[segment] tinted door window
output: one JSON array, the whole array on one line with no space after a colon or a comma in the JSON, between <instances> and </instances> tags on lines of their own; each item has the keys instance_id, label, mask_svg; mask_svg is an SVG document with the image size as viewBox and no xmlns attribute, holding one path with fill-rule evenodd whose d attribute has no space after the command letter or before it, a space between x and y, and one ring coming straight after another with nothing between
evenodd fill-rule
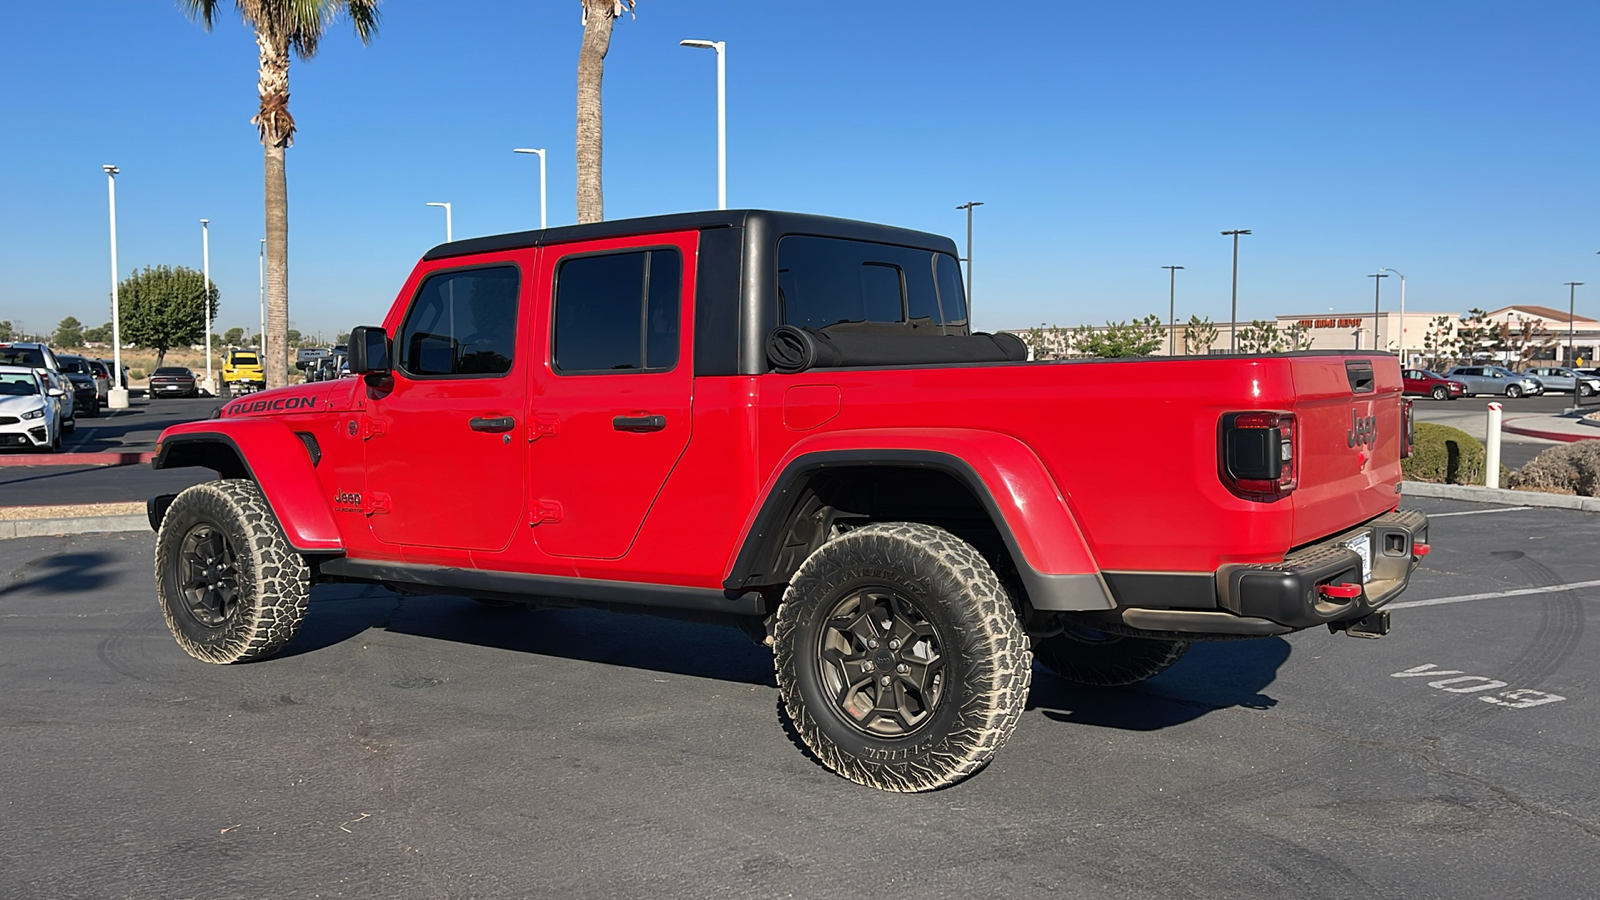
<instances>
[{"instance_id":1,"label":"tinted door window","mask_svg":"<svg viewBox=\"0 0 1600 900\"><path fill-rule=\"evenodd\" d=\"M671 370L678 360L682 263L678 249L652 249L623 253L574 257L562 261L557 271L553 359L557 370L563 373L610 373Z\"/></svg>"},{"instance_id":2,"label":"tinted door window","mask_svg":"<svg viewBox=\"0 0 1600 900\"><path fill-rule=\"evenodd\" d=\"M929 251L861 241L793 235L780 240L778 259L778 318L781 323L816 329L903 330L926 334L963 333L966 319L964 301L960 292L959 269L953 257Z\"/></svg>"},{"instance_id":3,"label":"tinted door window","mask_svg":"<svg viewBox=\"0 0 1600 900\"><path fill-rule=\"evenodd\" d=\"M514 354L518 301L519 270L514 265L438 273L428 277L418 290L397 342L400 367L411 376L445 376L502 375L510 370Z\"/></svg>"}]
</instances>

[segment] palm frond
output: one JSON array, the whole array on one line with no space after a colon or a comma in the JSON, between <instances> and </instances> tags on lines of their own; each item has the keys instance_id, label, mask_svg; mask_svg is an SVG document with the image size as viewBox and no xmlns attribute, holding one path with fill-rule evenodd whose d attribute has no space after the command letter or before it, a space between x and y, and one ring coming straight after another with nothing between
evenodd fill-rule
<instances>
[{"instance_id":1,"label":"palm frond","mask_svg":"<svg viewBox=\"0 0 1600 900\"><path fill-rule=\"evenodd\" d=\"M211 30L213 24L215 11L219 0L177 0L178 6L188 17L201 23L207 31Z\"/></svg>"}]
</instances>

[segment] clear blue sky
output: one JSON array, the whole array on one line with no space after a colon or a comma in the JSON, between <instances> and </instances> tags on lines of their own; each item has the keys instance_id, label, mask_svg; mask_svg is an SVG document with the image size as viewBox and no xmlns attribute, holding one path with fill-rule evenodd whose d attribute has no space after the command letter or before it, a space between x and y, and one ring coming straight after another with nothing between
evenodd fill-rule
<instances>
[{"instance_id":1,"label":"clear blue sky","mask_svg":"<svg viewBox=\"0 0 1600 900\"><path fill-rule=\"evenodd\" d=\"M961 201L977 200L975 315L982 329L1166 314L1168 263L1179 264L1178 313L1228 319L1230 246L1221 229L1252 228L1241 249L1240 317L1370 308L1375 269L1389 265L1408 274L1408 310L1455 310L1528 302L1565 307L1567 280L1580 280L1579 311L1600 317L1600 54L1600 5L1592 2L1061 3L1025 4L639 0L638 19L618 22L605 75L605 200L610 219L715 206L715 55L676 46L682 37L729 42L729 203L882 221L962 237ZM212 275L223 293L219 329L257 321L257 241L262 233L262 155L254 130L256 47L230 6L209 35L166 0L79 0L68 17L49 3L13 4L0 72L5 139L0 141L0 316L46 332L67 314L93 325L109 319L105 163L117 163L121 274L158 263L200 266L199 218L212 220ZM301 128L289 158L292 323L302 331L332 333L381 318L418 255L443 238L443 214L425 201L452 201L457 238L537 226L537 159L510 153L518 145L550 148L550 223L573 222L575 72L580 33L578 0L387 1L379 37L366 49L339 23L314 61L293 63L291 108Z\"/></svg>"}]
</instances>

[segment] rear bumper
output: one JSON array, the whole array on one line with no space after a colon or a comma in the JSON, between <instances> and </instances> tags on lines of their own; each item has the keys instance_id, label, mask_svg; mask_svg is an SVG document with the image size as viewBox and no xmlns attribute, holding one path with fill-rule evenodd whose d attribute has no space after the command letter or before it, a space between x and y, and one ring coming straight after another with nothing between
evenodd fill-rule
<instances>
[{"instance_id":1,"label":"rear bumper","mask_svg":"<svg viewBox=\"0 0 1600 900\"><path fill-rule=\"evenodd\" d=\"M1421 558L1416 548L1427 543L1428 522L1424 514L1411 510L1397 510L1293 553L1280 563L1221 566L1202 591L1215 597L1200 601L1197 581L1208 577L1175 575L1163 588L1163 578L1148 580L1141 591L1117 590L1119 607L1108 612L1088 614L1101 623L1144 632L1174 633L1197 636L1268 636L1320 625L1343 626L1371 615L1402 593ZM1362 557L1352 546L1365 539L1372 559L1370 578L1363 580ZM1359 588L1353 597L1330 597L1321 590L1325 585L1344 586L1347 591ZM1173 608L1174 587L1181 581L1190 600L1180 608Z\"/></svg>"}]
</instances>

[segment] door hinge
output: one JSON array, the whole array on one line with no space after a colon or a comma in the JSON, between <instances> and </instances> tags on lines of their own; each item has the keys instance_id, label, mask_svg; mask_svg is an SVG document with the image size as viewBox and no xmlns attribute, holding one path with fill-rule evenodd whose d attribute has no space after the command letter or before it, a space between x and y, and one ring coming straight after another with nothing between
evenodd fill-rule
<instances>
[{"instance_id":1,"label":"door hinge","mask_svg":"<svg viewBox=\"0 0 1600 900\"><path fill-rule=\"evenodd\" d=\"M534 507L529 514L529 526L535 526L547 522L554 523L562 520L562 506L556 501L540 500L535 502Z\"/></svg>"},{"instance_id":2,"label":"door hinge","mask_svg":"<svg viewBox=\"0 0 1600 900\"><path fill-rule=\"evenodd\" d=\"M387 433L387 421L371 417L367 417L363 419L362 430L362 440L369 440L375 437L382 436Z\"/></svg>"},{"instance_id":3,"label":"door hinge","mask_svg":"<svg viewBox=\"0 0 1600 900\"><path fill-rule=\"evenodd\" d=\"M543 414L535 414L528 420L527 439L530 443L536 441L543 436L549 435L553 436L559 433L559 419L553 415Z\"/></svg>"},{"instance_id":4,"label":"door hinge","mask_svg":"<svg viewBox=\"0 0 1600 900\"><path fill-rule=\"evenodd\" d=\"M391 498L387 493L369 493L365 496L362 508L363 513L369 517L376 514L385 514L390 512L392 508Z\"/></svg>"}]
</instances>

